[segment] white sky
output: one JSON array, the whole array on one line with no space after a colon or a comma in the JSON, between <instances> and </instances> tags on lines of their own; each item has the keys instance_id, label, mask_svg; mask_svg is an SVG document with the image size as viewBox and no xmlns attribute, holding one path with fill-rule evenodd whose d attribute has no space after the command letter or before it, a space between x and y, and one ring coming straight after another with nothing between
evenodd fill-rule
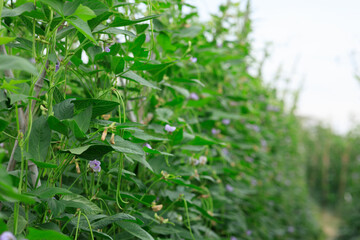
<instances>
[{"instance_id":1,"label":"white sky","mask_svg":"<svg viewBox=\"0 0 360 240\"><path fill-rule=\"evenodd\" d=\"M360 119L360 83L354 77L356 70L360 68L360 26L360 0L251 0L252 9L253 31L252 37L255 50L258 54L268 42L272 43L269 49L270 57L265 64L263 73L266 81L272 81L280 66L282 79L289 78L293 89L303 85L298 104L298 115L308 116L322 121L331 125L337 132L344 133L352 126L353 119ZM198 6L201 19L205 20L209 19L209 13L217 13L219 4L226 0L188 0L188 2ZM354 61L356 55L358 60Z\"/></svg>"}]
</instances>

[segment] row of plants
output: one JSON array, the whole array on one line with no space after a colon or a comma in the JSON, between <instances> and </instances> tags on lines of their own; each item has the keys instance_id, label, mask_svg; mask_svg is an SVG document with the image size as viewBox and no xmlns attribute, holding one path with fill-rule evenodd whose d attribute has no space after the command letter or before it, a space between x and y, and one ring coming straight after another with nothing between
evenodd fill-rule
<instances>
[{"instance_id":1,"label":"row of plants","mask_svg":"<svg viewBox=\"0 0 360 240\"><path fill-rule=\"evenodd\" d=\"M218 15L214 15L210 22L200 23L196 7L181 0L128 2L111 0L40 0L35 2L21 1L1 1L0 70L2 84L0 88L0 162L0 232L5 239L50 239L321 239L321 232L314 217L306 186L303 153L299 151L300 123L291 111L285 111L284 102L277 98L276 89L266 86L263 82L257 60L252 57L250 36L251 31L250 4L228 2L220 7Z\"/></svg>"}]
</instances>

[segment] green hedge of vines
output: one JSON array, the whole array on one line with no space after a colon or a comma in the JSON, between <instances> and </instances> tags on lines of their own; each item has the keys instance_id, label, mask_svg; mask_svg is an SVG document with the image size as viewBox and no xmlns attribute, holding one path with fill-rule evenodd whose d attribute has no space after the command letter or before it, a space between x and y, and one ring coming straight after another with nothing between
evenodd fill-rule
<instances>
[{"instance_id":1,"label":"green hedge of vines","mask_svg":"<svg viewBox=\"0 0 360 240\"><path fill-rule=\"evenodd\" d=\"M1 163L0 176L0 232L4 238L13 234L19 239L260 239L319 239L321 234L313 215L306 188L303 167L304 161L298 149L298 121L293 114L284 111L284 103L276 98L276 90L263 85L258 62L251 55L249 3L228 3L220 7L219 13L206 23L200 23L196 7L180 0L147 1L83 0L63 1L59 0L1 1L0 58L1 83L0 96Z\"/></svg>"}]
</instances>

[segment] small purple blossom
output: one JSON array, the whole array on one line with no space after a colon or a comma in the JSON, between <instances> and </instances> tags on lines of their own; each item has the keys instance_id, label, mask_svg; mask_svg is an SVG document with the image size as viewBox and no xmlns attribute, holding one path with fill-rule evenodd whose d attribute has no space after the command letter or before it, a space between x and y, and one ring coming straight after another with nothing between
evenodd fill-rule
<instances>
[{"instance_id":1,"label":"small purple blossom","mask_svg":"<svg viewBox=\"0 0 360 240\"><path fill-rule=\"evenodd\" d=\"M221 48L223 45L223 43L219 42L215 45L219 48Z\"/></svg>"},{"instance_id":2,"label":"small purple blossom","mask_svg":"<svg viewBox=\"0 0 360 240\"><path fill-rule=\"evenodd\" d=\"M176 129L176 127L172 126L171 126L168 124L166 124L165 127L165 131L168 131L166 132L171 133L175 131Z\"/></svg>"},{"instance_id":3,"label":"small purple blossom","mask_svg":"<svg viewBox=\"0 0 360 240\"><path fill-rule=\"evenodd\" d=\"M226 184L226 190L229 192L233 192L234 188L229 184Z\"/></svg>"},{"instance_id":4,"label":"small purple blossom","mask_svg":"<svg viewBox=\"0 0 360 240\"><path fill-rule=\"evenodd\" d=\"M200 156L199 159L200 165L205 165L207 162L207 157L205 156Z\"/></svg>"},{"instance_id":5,"label":"small purple blossom","mask_svg":"<svg viewBox=\"0 0 360 240\"><path fill-rule=\"evenodd\" d=\"M251 157L246 156L245 159L247 162L251 163L255 160Z\"/></svg>"},{"instance_id":6,"label":"small purple blossom","mask_svg":"<svg viewBox=\"0 0 360 240\"><path fill-rule=\"evenodd\" d=\"M147 143L146 142L143 146L148 148L151 149L152 149L151 145Z\"/></svg>"},{"instance_id":7,"label":"small purple blossom","mask_svg":"<svg viewBox=\"0 0 360 240\"><path fill-rule=\"evenodd\" d=\"M110 52L110 48L109 47L105 47L104 51L108 53Z\"/></svg>"},{"instance_id":8,"label":"small purple blossom","mask_svg":"<svg viewBox=\"0 0 360 240\"><path fill-rule=\"evenodd\" d=\"M58 62L57 61L55 68L55 72L57 72L58 71L60 67L60 63Z\"/></svg>"},{"instance_id":9,"label":"small purple blossom","mask_svg":"<svg viewBox=\"0 0 360 240\"><path fill-rule=\"evenodd\" d=\"M222 151L223 154L227 156L228 154L229 156L229 150L227 148L223 148Z\"/></svg>"},{"instance_id":10,"label":"small purple blossom","mask_svg":"<svg viewBox=\"0 0 360 240\"><path fill-rule=\"evenodd\" d=\"M249 236L253 233L252 232L251 230L247 230L246 233L247 236Z\"/></svg>"},{"instance_id":11,"label":"small purple blossom","mask_svg":"<svg viewBox=\"0 0 360 240\"><path fill-rule=\"evenodd\" d=\"M289 226L287 230L288 230L289 233L293 233L295 230L296 229L292 226Z\"/></svg>"},{"instance_id":12,"label":"small purple blossom","mask_svg":"<svg viewBox=\"0 0 360 240\"><path fill-rule=\"evenodd\" d=\"M251 181L251 185L254 186L258 185L257 184L257 180L256 179L252 179Z\"/></svg>"},{"instance_id":13,"label":"small purple blossom","mask_svg":"<svg viewBox=\"0 0 360 240\"><path fill-rule=\"evenodd\" d=\"M256 132L259 132L260 130L259 126L258 126L254 124L247 124L246 126L247 128Z\"/></svg>"},{"instance_id":14,"label":"small purple blossom","mask_svg":"<svg viewBox=\"0 0 360 240\"><path fill-rule=\"evenodd\" d=\"M192 63L196 63L197 62L197 58L195 57L191 57L190 60Z\"/></svg>"},{"instance_id":15,"label":"small purple blossom","mask_svg":"<svg viewBox=\"0 0 360 240\"><path fill-rule=\"evenodd\" d=\"M199 100L199 96L195 93L191 93L189 97L191 100L197 100L195 101Z\"/></svg>"},{"instance_id":16,"label":"small purple blossom","mask_svg":"<svg viewBox=\"0 0 360 240\"><path fill-rule=\"evenodd\" d=\"M280 110L280 108L276 106L270 105L267 106L267 111L272 112L279 112Z\"/></svg>"},{"instance_id":17,"label":"small purple blossom","mask_svg":"<svg viewBox=\"0 0 360 240\"><path fill-rule=\"evenodd\" d=\"M16 240L16 238L11 232L7 231L3 232L0 236L0 240Z\"/></svg>"},{"instance_id":18,"label":"small purple blossom","mask_svg":"<svg viewBox=\"0 0 360 240\"><path fill-rule=\"evenodd\" d=\"M89 163L89 167L95 172L100 172L101 170L101 162L95 159L95 160L90 161Z\"/></svg>"},{"instance_id":19,"label":"small purple blossom","mask_svg":"<svg viewBox=\"0 0 360 240\"><path fill-rule=\"evenodd\" d=\"M211 133L214 135L221 133L219 132L221 131L215 128L212 128Z\"/></svg>"},{"instance_id":20,"label":"small purple blossom","mask_svg":"<svg viewBox=\"0 0 360 240\"><path fill-rule=\"evenodd\" d=\"M223 119L222 122L224 125L229 125L230 123L230 119Z\"/></svg>"},{"instance_id":21,"label":"small purple blossom","mask_svg":"<svg viewBox=\"0 0 360 240\"><path fill-rule=\"evenodd\" d=\"M195 166L201 163L200 162L200 161L192 157L190 157L189 160L190 164Z\"/></svg>"},{"instance_id":22,"label":"small purple blossom","mask_svg":"<svg viewBox=\"0 0 360 240\"><path fill-rule=\"evenodd\" d=\"M234 236L232 236L231 235L230 240L236 240L238 239Z\"/></svg>"}]
</instances>

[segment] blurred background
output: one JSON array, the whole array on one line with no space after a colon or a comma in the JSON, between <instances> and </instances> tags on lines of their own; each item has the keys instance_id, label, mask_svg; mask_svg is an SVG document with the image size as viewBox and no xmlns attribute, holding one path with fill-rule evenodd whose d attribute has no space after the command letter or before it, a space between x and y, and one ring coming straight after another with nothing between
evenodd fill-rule
<instances>
[{"instance_id":1,"label":"blurred background","mask_svg":"<svg viewBox=\"0 0 360 240\"><path fill-rule=\"evenodd\" d=\"M262 68L262 76L266 83L277 88L279 93L286 101L289 107L296 105L296 114L302 119L304 127L301 147L306 163L306 172L308 187L311 197L319 207L319 219L327 239L360 239L360 203L359 199L360 188L357 183L360 179L360 129L358 125L360 117L360 95L359 72L360 28L356 27L360 19L358 12L360 8L360 1L352 0L337 1L333 0L306 0L298 1L276 0L271 1L263 0L250 0L253 32L251 36L253 56L257 59L265 59L258 63ZM212 14L216 14L220 5L226 3L226 0L189 0L189 2L198 7L201 21L208 21ZM248 1L239 1L246 6ZM298 93L298 98L292 96Z\"/></svg>"}]
</instances>

